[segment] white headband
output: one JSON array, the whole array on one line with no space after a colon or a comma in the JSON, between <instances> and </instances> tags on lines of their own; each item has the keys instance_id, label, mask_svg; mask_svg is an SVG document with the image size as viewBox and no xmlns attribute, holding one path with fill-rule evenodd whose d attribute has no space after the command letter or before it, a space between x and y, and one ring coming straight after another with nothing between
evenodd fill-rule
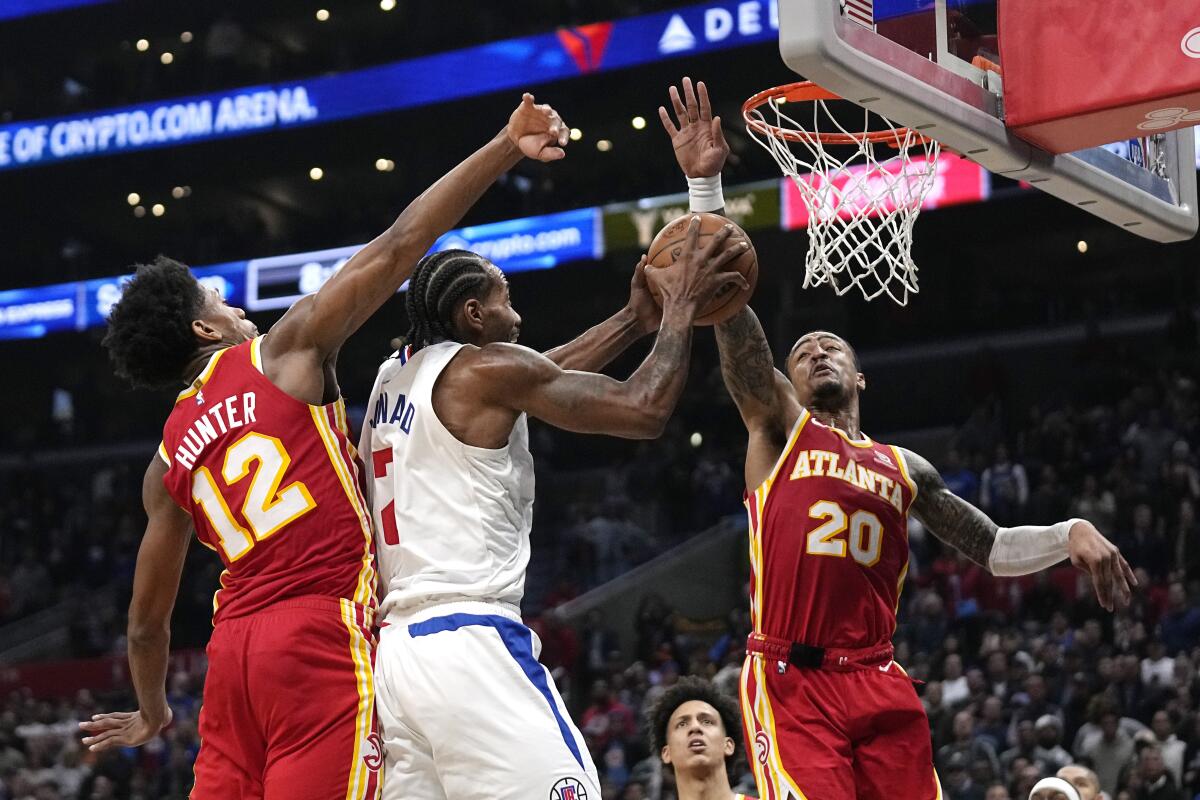
<instances>
[{"instance_id":1,"label":"white headband","mask_svg":"<svg viewBox=\"0 0 1200 800\"><path fill-rule=\"evenodd\" d=\"M1030 793L1029 798L1031 800L1038 791L1045 789L1051 789L1064 793L1069 800L1081 800L1078 790L1071 784L1065 780L1057 777L1049 777L1042 779L1035 784Z\"/></svg>"}]
</instances>

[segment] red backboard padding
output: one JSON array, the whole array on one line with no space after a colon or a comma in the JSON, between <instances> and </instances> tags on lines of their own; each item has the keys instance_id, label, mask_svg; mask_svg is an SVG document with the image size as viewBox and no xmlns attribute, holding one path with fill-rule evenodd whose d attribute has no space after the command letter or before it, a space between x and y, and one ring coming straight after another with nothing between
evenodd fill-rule
<instances>
[{"instance_id":1,"label":"red backboard padding","mask_svg":"<svg viewBox=\"0 0 1200 800\"><path fill-rule=\"evenodd\" d=\"M1051 153L1063 153L1200 124L1200 0L999 0L998 25L1006 123L1017 136Z\"/></svg>"}]
</instances>

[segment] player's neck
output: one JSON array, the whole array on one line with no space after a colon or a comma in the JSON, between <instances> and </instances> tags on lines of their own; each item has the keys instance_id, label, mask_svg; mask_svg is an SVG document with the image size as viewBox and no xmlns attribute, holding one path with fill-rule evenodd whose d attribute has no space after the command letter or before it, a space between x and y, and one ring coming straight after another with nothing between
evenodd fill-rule
<instances>
[{"instance_id":1,"label":"player's neck","mask_svg":"<svg viewBox=\"0 0 1200 800\"><path fill-rule=\"evenodd\" d=\"M861 430L857 403L848 406L832 409L828 409L815 406L809 408L810 413L815 420L826 426L838 428L852 439L859 440L864 437Z\"/></svg>"},{"instance_id":2,"label":"player's neck","mask_svg":"<svg viewBox=\"0 0 1200 800\"><path fill-rule=\"evenodd\" d=\"M187 364L183 372L183 380L185 385L190 385L198 378L215 352L228 348L230 344L222 341L201 347Z\"/></svg>"},{"instance_id":3,"label":"player's neck","mask_svg":"<svg viewBox=\"0 0 1200 800\"><path fill-rule=\"evenodd\" d=\"M731 800L733 795L723 763L721 767L710 772L698 774L681 770L676 771L677 800Z\"/></svg>"}]
</instances>

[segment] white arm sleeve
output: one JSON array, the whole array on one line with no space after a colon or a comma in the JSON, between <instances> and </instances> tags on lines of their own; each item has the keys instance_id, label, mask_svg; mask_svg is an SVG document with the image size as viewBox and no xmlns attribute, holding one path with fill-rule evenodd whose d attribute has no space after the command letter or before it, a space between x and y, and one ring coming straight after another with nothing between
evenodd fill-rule
<instances>
[{"instance_id":1,"label":"white arm sleeve","mask_svg":"<svg viewBox=\"0 0 1200 800\"><path fill-rule=\"evenodd\" d=\"M1020 576L1040 571L1054 565L1068 556L1068 541L1070 529L1080 519L1073 519L1050 526L1022 526L1010 528L999 528L988 561L989 572L997 576Z\"/></svg>"}]
</instances>

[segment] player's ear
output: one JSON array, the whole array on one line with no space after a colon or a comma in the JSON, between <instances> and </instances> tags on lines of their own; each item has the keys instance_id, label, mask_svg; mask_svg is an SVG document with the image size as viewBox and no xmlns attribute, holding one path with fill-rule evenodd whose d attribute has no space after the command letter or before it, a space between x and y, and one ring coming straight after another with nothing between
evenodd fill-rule
<instances>
[{"instance_id":1,"label":"player's ear","mask_svg":"<svg viewBox=\"0 0 1200 800\"><path fill-rule=\"evenodd\" d=\"M482 302L476 298L468 298L464 302L459 312L456 316L456 321L465 339L472 339L471 333L481 332L484 326Z\"/></svg>"},{"instance_id":2,"label":"player's ear","mask_svg":"<svg viewBox=\"0 0 1200 800\"><path fill-rule=\"evenodd\" d=\"M664 764L671 764L671 760L668 746L664 745L661 750L660 757Z\"/></svg>"},{"instance_id":3,"label":"player's ear","mask_svg":"<svg viewBox=\"0 0 1200 800\"><path fill-rule=\"evenodd\" d=\"M728 758L734 754L736 747L734 740L730 737L726 737L724 743L723 751L725 756Z\"/></svg>"},{"instance_id":4,"label":"player's ear","mask_svg":"<svg viewBox=\"0 0 1200 800\"><path fill-rule=\"evenodd\" d=\"M866 379L864 374L860 372L856 373L856 385L859 392L863 392L866 388Z\"/></svg>"},{"instance_id":5,"label":"player's ear","mask_svg":"<svg viewBox=\"0 0 1200 800\"><path fill-rule=\"evenodd\" d=\"M202 319L192 320L191 327L193 334L201 344L215 343L222 341L222 334L208 322Z\"/></svg>"}]
</instances>

